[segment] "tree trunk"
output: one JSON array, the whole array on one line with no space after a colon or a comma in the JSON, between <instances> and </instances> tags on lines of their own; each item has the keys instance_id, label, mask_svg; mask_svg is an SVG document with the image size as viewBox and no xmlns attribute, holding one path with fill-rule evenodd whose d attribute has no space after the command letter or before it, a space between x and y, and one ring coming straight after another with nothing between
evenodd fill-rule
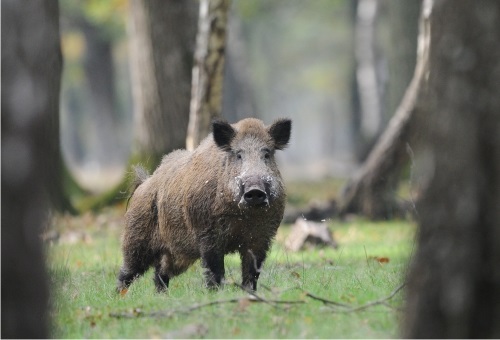
<instances>
[{"instance_id":1,"label":"tree trunk","mask_svg":"<svg viewBox=\"0 0 500 340\"><path fill-rule=\"evenodd\" d=\"M355 30L355 53L356 65L355 69L357 97L359 106L356 136L356 151L360 159L364 160L367 154L372 147L374 142L381 132L382 124L381 85L377 69L378 59L376 49L375 25L377 16L378 6L378 0L358 0L356 8L354 32Z\"/></svg>"},{"instance_id":2,"label":"tree trunk","mask_svg":"<svg viewBox=\"0 0 500 340\"><path fill-rule=\"evenodd\" d=\"M19 42L14 41L10 38L5 40L5 54L7 59L5 63L13 63L12 69L21 68L25 70L20 76L33 77L32 85L20 87L21 82L8 86L2 90L2 97L8 98L13 97L20 101L18 97L21 93L29 97L35 91L47 88L57 93L57 96L50 95L42 98L48 102L41 103L38 111L42 107L47 110L48 119L43 119L38 126L43 133L48 144L48 151L44 156L44 161L36 164L46 172L49 179L48 191L52 207L59 211L75 212L64 190L63 181L63 163L60 145L59 122L59 94L61 81L62 63L62 57L60 49L58 7L44 1L41 5L32 5L21 1L18 6L8 4L9 9L17 13L25 8L29 11L34 11L39 7L50 20L56 20L53 16L57 14L57 23L49 22L43 27L43 21L31 17L16 23L5 15L6 21L5 25L8 31L17 30L14 34L24 41L34 42L47 36L50 42L56 46L39 46L40 52L35 51ZM12 70L7 68L2 68L2 79L15 79L16 75L12 75ZM27 26L33 20L43 31L39 32ZM19 49L18 53L32 53L26 55L24 59L16 54L15 48ZM34 108L29 106L30 101L26 98L26 110ZM38 36L32 37L28 36L30 32L38 32ZM20 115L17 119L24 121L24 116ZM8 35L2 33L2 37Z\"/></svg>"},{"instance_id":3,"label":"tree trunk","mask_svg":"<svg viewBox=\"0 0 500 340\"><path fill-rule=\"evenodd\" d=\"M428 85L421 99L423 111L417 122L417 129L424 135L418 151L422 169L427 169L428 175L421 200L417 206L419 218L418 246L408 279L406 319L404 325L404 335L413 338L500 338L500 332L500 208L500 44L500 2L493 0L436 0L433 5L429 0L424 6L430 15L430 47Z\"/></svg>"},{"instance_id":4,"label":"tree trunk","mask_svg":"<svg viewBox=\"0 0 500 340\"><path fill-rule=\"evenodd\" d=\"M135 138L127 167L139 163L149 171L153 171L160 162L163 155L185 146L186 136L189 114L191 78L196 31L196 24L198 7L196 0L130 0L130 8L129 27L132 88L134 99L134 116ZM97 210L107 205L125 200L132 180L128 174L117 186L101 195L81 200L79 210Z\"/></svg>"},{"instance_id":5,"label":"tree trunk","mask_svg":"<svg viewBox=\"0 0 500 340\"><path fill-rule=\"evenodd\" d=\"M62 181L58 126L58 108L62 62L59 35L59 15L58 2L49 0L37 1L3 0L2 5L2 96L2 258L2 303L1 338L48 338L48 286L45 271L44 255L39 235L47 217L48 200L49 196L56 207L63 207Z\"/></svg>"},{"instance_id":6,"label":"tree trunk","mask_svg":"<svg viewBox=\"0 0 500 340\"><path fill-rule=\"evenodd\" d=\"M427 66L427 58L421 54L419 62L415 67L414 76L400 104L383 133L379 138L360 170L348 183L343 191L339 212L341 216L347 213L359 213L371 219L383 219L393 217L402 213L402 206L394 199L401 171L408 161L408 148L412 139L411 128L413 116L416 109L415 105L420 91L421 84L425 79L425 74ZM423 45L419 47L420 53L424 53Z\"/></svg>"},{"instance_id":7,"label":"tree trunk","mask_svg":"<svg viewBox=\"0 0 500 340\"><path fill-rule=\"evenodd\" d=\"M191 74L196 31L197 2L193 0L180 1L176 0L131 0L130 5L130 33L132 89L135 102L134 108L135 124L135 144L133 148L133 159L140 162L151 170L155 168L164 154L185 146L191 92Z\"/></svg>"},{"instance_id":8,"label":"tree trunk","mask_svg":"<svg viewBox=\"0 0 500 340\"><path fill-rule=\"evenodd\" d=\"M192 83L192 94L190 108L188 134L186 141L187 148L192 151L200 142L204 138L210 133L211 124L212 118L221 116L224 59L224 55L226 42L226 29L230 4L230 0L200 0L200 11L198 29L198 34L196 42L195 63L193 68Z\"/></svg>"},{"instance_id":9,"label":"tree trunk","mask_svg":"<svg viewBox=\"0 0 500 340\"><path fill-rule=\"evenodd\" d=\"M78 18L80 27L85 37L86 47L83 67L87 81L86 86L90 95L89 112L87 112L92 118L95 128L95 138L92 142L94 152L99 163L118 163L120 160L117 153L119 138L116 134L117 126L117 116L115 108L115 81L113 64L112 45L111 38L107 37L103 31L98 27L89 22L85 17Z\"/></svg>"}]
</instances>

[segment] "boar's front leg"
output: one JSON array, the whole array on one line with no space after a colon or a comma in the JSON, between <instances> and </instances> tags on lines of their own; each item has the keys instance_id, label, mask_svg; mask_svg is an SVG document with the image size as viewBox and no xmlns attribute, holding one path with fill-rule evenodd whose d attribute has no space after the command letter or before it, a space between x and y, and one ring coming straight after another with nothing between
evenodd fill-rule
<instances>
[{"instance_id":1,"label":"boar's front leg","mask_svg":"<svg viewBox=\"0 0 500 340\"><path fill-rule=\"evenodd\" d=\"M256 291L258 278L259 278L262 265L266 257L266 251L254 251L250 249L245 249L247 250L242 250L240 254L242 263L242 285L245 289L250 290Z\"/></svg>"},{"instance_id":2,"label":"boar's front leg","mask_svg":"<svg viewBox=\"0 0 500 340\"><path fill-rule=\"evenodd\" d=\"M206 247L202 247L201 255L202 261L202 265L205 270L205 276L206 286L210 289L214 289L219 288L224 277L225 272L224 267L224 253L217 247L212 244L204 249L202 249Z\"/></svg>"}]
</instances>

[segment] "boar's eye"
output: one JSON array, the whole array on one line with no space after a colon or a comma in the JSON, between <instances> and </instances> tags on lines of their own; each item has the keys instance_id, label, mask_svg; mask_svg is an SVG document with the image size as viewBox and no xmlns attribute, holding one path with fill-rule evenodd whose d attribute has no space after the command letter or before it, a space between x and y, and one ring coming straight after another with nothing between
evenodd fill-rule
<instances>
[{"instance_id":1,"label":"boar's eye","mask_svg":"<svg viewBox=\"0 0 500 340\"><path fill-rule=\"evenodd\" d=\"M265 159L270 159L271 157L271 151L269 149L265 148L263 149L262 149L264 156Z\"/></svg>"},{"instance_id":2,"label":"boar's eye","mask_svg":"<svg viewBox=\"0 0 500 340\"><path fill-rule=\"evenodd\" d=\"M239 160L243 159L242 158L242 154L241 151L238 151L236 154L236 158Z\"/></svg>"}]
</instances>

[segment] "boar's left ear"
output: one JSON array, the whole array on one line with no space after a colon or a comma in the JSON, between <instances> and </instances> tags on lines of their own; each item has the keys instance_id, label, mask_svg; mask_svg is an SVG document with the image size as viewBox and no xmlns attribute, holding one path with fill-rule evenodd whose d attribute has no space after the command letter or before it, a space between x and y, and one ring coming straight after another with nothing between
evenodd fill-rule
<instances>
[{"instance_id":1,"label":"boar's left ear","mask_svg":"<svg viewBox=\"0 0 500 340\"><path fill-rule=\"evenodd\" d=\"M213 136L214 140L218 147L226 151L230 151L230 144L232 140L236 134L236 132L230 124L225 121L221 120L215 120L212 122Z\"/></svg>"},{"instance_id":2,"label":"boar's left ear","mask_svg":"<svg viewBox=\"0 0 500 340\"><path fill-rule=\"evenodd\" d=\"M270 135L274 141L276 150L283 150L288 144L290 138L291 130L291 124L292 124L290 119L279 119L272 124L268 129Z\"/></svg>"}]
</instances>

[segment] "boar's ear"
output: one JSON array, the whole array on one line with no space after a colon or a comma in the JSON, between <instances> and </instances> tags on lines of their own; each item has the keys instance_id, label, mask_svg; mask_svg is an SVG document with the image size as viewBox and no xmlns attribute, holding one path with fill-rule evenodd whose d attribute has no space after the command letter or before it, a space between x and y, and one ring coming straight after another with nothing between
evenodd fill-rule
<instances>
[{"instance_id":1,"label":"boar's ear","mask_svg":"<svg viewBox=\"0 0 500 340\"><path fill-rule=\"evenodd\" d=\"M273 139L275 144L275 148L278 150L283 150L288 144L290 138L291 130L291 119L279 119L272 124L268 129L269 133Z\"/></svg>"},{"instance_id":2,"label":"boar's ear","mask_svg":"<svg viewBox=\"0 0 500 340\"><path fill-rule=\"evenodd\" d=\"M214 140L218 147L226 151L230 151L230 144L232 140L236 134L236 132L230 124L222 120L214 120L212 123L213 132L213 136Z\"/></svg>"}]
</instances>

